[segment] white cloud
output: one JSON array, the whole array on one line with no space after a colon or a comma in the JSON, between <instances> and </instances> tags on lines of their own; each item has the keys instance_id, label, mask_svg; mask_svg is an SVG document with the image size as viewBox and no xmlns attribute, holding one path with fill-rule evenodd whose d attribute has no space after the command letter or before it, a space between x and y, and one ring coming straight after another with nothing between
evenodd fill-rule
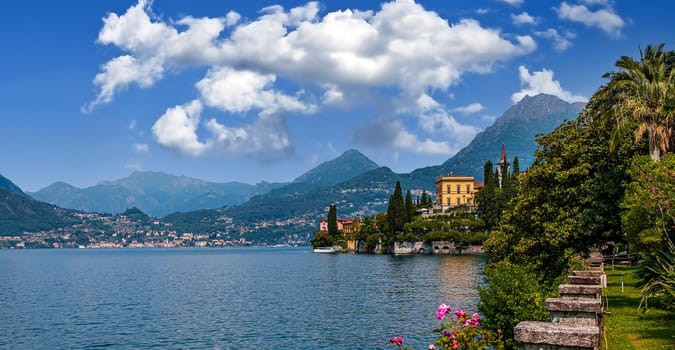
<instances>
[{"instance_id":1,"label":"white cloud","mask_svg":"<svg viewBox=\"0 0 675 350\"><path fill-rule=\"evenodd\" d=\"M229 27L236 25L240 21L241 17L241 15L236 12L232 11L229 11L226 16L225 20L225 24L228 28Z\"/></svg>"},{"instance_id":2,"label":"white cloud","mask_svg":"<svg viewBox=\"0 0 675 350\"><path fill-rule=\"evenodd\" d=\"M345 98L344 93L338 88L334 86L330 86L324 93L322 99L323 103L329 105L338 105L344 102Z\"/></svg>"},{"instance_id":3,"label":"white cloud","mask_svg":"<svg viewBox=\"0 0 675 350\"><path fill-rule=\"evenodd\" d=\"M566 50L571 47L572 43L571 39L573 39L577 36L574 33L567 31L563 34L558 33L558 31L552 28L550 28L545 31L535 31L535 35L548 39L552 40L554 50L561 52Z\"/></svg>"},{"instance_id":4,"label":"white cloud","mask_svg":"<svg viewBox=\"0 0 675 350\"><path fill-rule=\"evenodd\" d=\"M208 152L217 152L246 155L266 151L283 151L288 149L291 145L290 139L284 119L278 115L261 113L259 119L254 123L237 127L227 127L213 118L203 123L203 127L210 133L210 137L205 140L200 140L198 133L201 122L202 104L198 99L189 103L169 108L156 122L152 128L153 134L157 143L164 147L185 155L200 156Z\"/></svg>"},{"instance_id":5,"label":"white cloud","mask_svg":"<svg viewBox=\"0 0 675 350\"><path fill-rule=\"evenodd\" d=\"M147 144L140 143L136 143L132 145L132 146L135 152L144 154L148 154L149 152L149 145Z\"/></svg>"},{"instance_id":6,"label":"white cloud","mask_svg":"<svg viewBox=\"0 0 675 350\"><path fill-rule=\"evenodd\" d=\"M484 15L492 11L489 10L491 9L485 8L479 8L474 12L479 15Z\"/></svg>"},{"instance_id":7,"label":"white cloud","mask_svg":"<svg viewBox=\"0 0 675 350\"><path fill-rule=\"evenodd\" d=\"M426 94L422 94L417 98L419 125L425 132L432 133L442 134L454 140L454 144L457 148L462 147L469 143L480 130L479 128L469 125L465 125L457 122L455 118L447 113L444 107L430 96Z\"/></svg>"},{"instance_id":8,"label":"white cloud","mask_svg":"<svg viewBox=\"0 0 675 350\"><path fill-rule=\"evenodd\" d=\"M306 104L295 98L274 90L270 88L277 78L271 74L261 74L251 71L243 70L239 71L226 67L209 71L206 76L195 85L200 92L204 101L208 106L219 108L230 113L240 113L255 109L261 110L263 114L270 114L282 111L294 111L308 113L314 112L315 106Z\"/></svg>"},{"instance_id":9,"label":"white cloud","mask_svg":"<svg viewBox=\"0 0 675 350\"><path fill-rule=\"evenodd\" d=\"M441 154L450 155L456 152L449 145L447 141L434 141L429 138L422 141L415 135L407 131L400 120L375 119L369 121L354 133L354 141L367 146L382 147L398 149L420 154Z\"/></svg>"},{"instance_id":10,"label":"white cloud","mask_svg":"<svg viewBox=\"0 0 675 350\"><path fill-rule=\"evenodd\" d=\"M111 60L102 66L102 71L95 76L94 80L94 84L100 87L100 92L95 100L82 107L82 113L89 113L93 108L102 103L108 103L112 101L114 95L120 91L126 89L131 83L135 83L141 87L149 87L156 81L162 77L164 69L162 65L157 63L155 59L139 60L132 56L126 55L122 55Z\"/></svg>"},{"instance_id":11,"label":"white cloud","mask_svg":"<svg viewBox=\"0 0 675 350\"><path fill-rule=\"evenodd\" d=\"M471 114L476 113L485 109L485 108L486 107L479 103L471 103L471 104L464 106L453 108L451 111L463 114Z\"/></svg>"},{"instance_id":12,"label":"white cloud","mask_svg":"<svg viewBox=\"0 0 675 350\"><path fill-rule=\"evenodd\" d=\"M498 1L514 6L521 6L524 2L524 0L498 0Z\"/></svg>"},{"instance_id":13,"label":"white cloud","mask_svg":"<svg viewBox=\"0 0 675 350\"><path fill-rule=\"evenodd\" d=\"M581 23L589 27L596 27L602 30L608 34L615 37L621 36L621 30L625 24L624 20L619 15L615 13L613 9L608 7L595 11L593 11L584 5L571 5L566 2L562 2L559 8L554 8L557 13L559 18Z\"/></svg>"},{"instance_id":14,"label":"white cloud","mask_svg":"<svg viewBox=\"0 0 675 350\"><path fill-rule=\"evenodd\" d=\"M214 135L213 142L216 151L233 154L250 154L257 153L261 151L283 151L289 148L291 144L287 128L282 117L275 115L262 115L256 123L237 128L229 128L219 123L214 119L210 119L206 124L206 128Z\"/></svg>"},{"instance_id":15,"label":"white cloud","mask_svg":"<svg viewBox=\"0 0 675 350\"><path fill-rule=\"evenodd\" d=\"M581 0L579 1L588 5L602 5L606 6L609 5L609 0Z\"/></svg>"},{"instance_id":16,"label":"white cloud","mask_svg":"<svg viewBox=\"0 0 675 350\"><path fill-rule=\"evenodd\" d=\"M133 131L134 130L136 129L137 125L137 121L136 119L132 119L129 124L128 129Z\"/></svg>"},{"instance_id":17,"label":"white cloud","mask_svg":"<svg viewBox=\"0 0 675 350\"><path fill-rule=\"evenodd\" d=\"M585 97L580 95L575 95L570 92L563 89L559 81L553 79L554 73L552 70L544 69L530 73L526 67L520 65L519 70L519 76L522 89L512 95L512 99L513 103L516 103L526 96L533 96L544 93L556 96L568 102L585 102L589 100Z\"/></svg>"},{"instance_id":18,"label":"white cloud","mask_svg":"<svg viewBox=\"0 0 675 350\"><path fill-rule=\"evenodd\" d=\"M152 128L155 139L159 144L165 147L187 155L199 156L205 153L212 146L211 142L200 142L197 133L197 129L200 122L200 116L202 109L202 105L199 100L195 100L187 104L180 105L170 108L156 121Z\"/></svg>"},{"instance_id":19,"label":"white cloud","mask_svg":"<svg viewBox=\"0 0 675 350\"><path fill-rule=\"evenodd\" d=\"M526 12L521 12L523 13L517 14L519 15L511 14L511 18L512 18L514 24L518 25L531 24L536 24L536 19L530 15Z\"/></svg>"},{"instance_id":20,"label":"white cloud","mask_svg":"<svg viewBox=\"0 0 675 350\"><path fill-rule=\"evenodd\" d=\"M104 17L97 43L113 46L122 51L120 55L103 64L93 83L99 89L96 98L82 108L85 113L102 104L110 103L115 96L131 86L150 87L169 73L191 68L208 68L207 73L195 85L200 94L194 102L169 108L156 122L151 130L158 144L184 154L198 156L211 151L239 152L290 149L291 143L282 114L315 113L323 105L348 106L351 102L370 103L364 96L381 94L383 90L399 93L402 99L424 95L431 90L446 91L467 72L490 73L496 63L536 51L537 45L530 35L518 36L485 27L471 18L452 23L411 0L394 0L383 3L378 10L337 10L322 15L317 1L289 9L276 5L262 9L257 18L246 19L232 10L224 16L195 18L187 16L173 20L165 20L151 13L151 1L140 0L120 15L111 13ZM454 134L475 132L470 126L461 125L439 105L423 111L413 104L409 111L418 117L423 132L445 130ZM258 120L232 128L214 119L201 123L200 114L203 107L212 107L222 112L249 117L248 111L256 111ZM422 153L440 149L447 150L448 142L418 141L418 137L401 128L399 144ZM296 94L287 92L294 83L302 89ZM211 135L200 140L200 128ZM517 6L523 1L506 1Z\"/></svg>"},{"instance_id":21,"label":"white cloud","mask_svg":"<svg viewBox=\"0 0 675 350\"><path fill-rule=\"evenodd\" d=\"M465 71L488 73L495 62L530 53L536 49L535 41L529 36L516 37L515 43L507 40L500 31L483 27L475 20L465 19L453 24L410 0L400 0L384 3L379 11L344 10L331 12L322 17L318 15L318 3L312 2L286 11L280 6L266 7L259 18L243 24L239 15L231 11L225 18L198 18L186 17L170 23L151 19L147 2L140 0L138 4L131 7L122 16L112 13L104 19L104 25L99 34L99 43L118 47L127 53L106 63L93 83L100 88L98 96L87 108L110 102L115 94L133 83L146 88L161 78L167 70L191 66L226 67L237 68L244 65L251 71L264 72L295 81L310 82L319 86L331 84L342 88L345 84L367 87L392 86L417 93L427 88L446 88L456 82ZM223 30L232 25L232 31L222 39Z\"/></svg>"}]
</instances>

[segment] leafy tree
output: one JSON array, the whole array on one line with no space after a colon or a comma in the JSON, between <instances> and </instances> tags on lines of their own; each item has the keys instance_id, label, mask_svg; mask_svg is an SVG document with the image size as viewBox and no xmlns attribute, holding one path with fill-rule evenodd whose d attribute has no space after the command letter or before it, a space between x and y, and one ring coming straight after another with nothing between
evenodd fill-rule
<instances>
[{"instance_id":1,"label":"leafy tree","mask_svg":"<svg viewBox=\"0 0 675 350\"><path fill-rule=\"evenodd\" d=\"M633 181L628 185L622 207L625 209L622 214L622 222L631 250L638 252L647 252L663 246L664 240L671 240L675 234L675 178L675 155L667 154L658 162L653 162L645 156L635 158L629 171Z\"/></svg>"},{"instance_id":2,"label":"leafy tree","mask_svg":"<svg viewBox=\"0 0 675 350\"><path fill-rule=\"evenodd\" d=\"M661 152L667 153L673 145L673 128L675 124L675 78L673 74L673 63L675 63L675 51L663 51L664 43L654 46L648 45L645 51L640 50L640 56L639 61L627 56L623 56L614 64L620 71L607 73L604 77L610 79L608 85L601 90L602 97L613 102L605 107L615 121L612 138L610 145L613 149L629 130L633 132L635 143L639 142L647 134L650 156L655 161L660 160Z\"/></svg>"},{"instance_id":3,"label":"leafy tree","mask_svg":"<svg viewBox=\"0 0 675 350\"><path fill-rule=\"evenodd\" d=\"M335 244L335 239L326 231L316 231L314 234L315 238L311 241L313 248L334 246L333 245Z\"/></svg>"},{"instance_id":4,"label":"leafy tree","mask_svg":"<svg viewBox=\"0 0 675 350\"><path fill-rule=\"evenodd\" d=\"M375 218L373 217L367 216L362 218L362 223L359 229L358 236L357 234L357 239L361 241L365 241L367 238L367 236L376 232L377 232L376 227Z\"/></svg>"},{"instance_id":5,"label":"leafy tree","mask_svg":"<svg viewBox=\"0 0 675 350\"><path fill-rule=\"evenodd\" d=\"M639 146L626 142L619 144L614 153L607 152L611 131L609 125L613 123L603 111L602 107L606 102L601 95L596 94L579 117L564 123L549 134L538 138L539 146L535 154L535 160L527 173L521 176L521 186L513 208L505 211L498 228L485 243L484 248L496 260L507 260L523 264L533 264L538 272L550 279L560 275L569 267L573 257L586 254L589 248L608 240L621 241L622 236L619 204L624 196L623 184L630 180L626 173L631 159L639 150Z\"/></svg>"},{"instance_id":6,"label":"leafy tree","mask_svg":"<svg viewBox=\"0 0 675 350\"><path fill-rule=\"evenodd\" d=\"M638 276L643 284L641 305L647 306L647 301L654 297L663 296L662 301L668 308L675 309L675 247L672 240L675 233L675 171L675 154L667 154L658 162L652 162L648 156L635 157L630 172L633 180L626 190L626 195L622 206L626 209L622 214L623 227L632 250L642 254L642 258L638 264Z\"/></svg>"},{"instance_id":7,"label":"leafy tree","mask_svg":"<svg viewBox=\"0 0 675 350\"><path fill-rule=\"evenodd\" d=\"M413 205L412 197L410 189L409 191L408 189L406 193L404 205L406 213L406 223L412 222L414 215L415 209Z\"/></svg>"},{"instance_id":8,"label":"leafy tree","mask_svg":"<svg viewBox=\"0 0 675 350\"><path fill-rule=\"evenodd\" d=\"M331 205L329 210L328 217L328 233L331 237L336 238L339 234L337 220L337 212L336 205Z\"/></svg>"}]
</instances>

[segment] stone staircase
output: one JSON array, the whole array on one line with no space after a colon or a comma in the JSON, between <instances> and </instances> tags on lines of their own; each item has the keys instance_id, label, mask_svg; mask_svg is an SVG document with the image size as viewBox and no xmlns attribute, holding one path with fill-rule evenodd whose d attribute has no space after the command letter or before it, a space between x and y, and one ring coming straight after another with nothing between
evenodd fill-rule
<instances>
[{"instance_id":1,"label":"stone staircase","mask_svg":"<svg viewBox=\"0 0 675 350\"><path fill-rule=\"evenodd\" d=\"M601 298L601 291L606 285L606 277L603 270L602 257L600 256L600 263L596 264L597 256L592 256L589 260L592 270L576 271L566 279L568 283L559 286L560 298L550 298L546 300L546 307L551 313L551 322L522 321L514 329L515 339L523 350L544 350L601 349L601 337L603 326L603 308Z\"/></svg>"}]
</instances>

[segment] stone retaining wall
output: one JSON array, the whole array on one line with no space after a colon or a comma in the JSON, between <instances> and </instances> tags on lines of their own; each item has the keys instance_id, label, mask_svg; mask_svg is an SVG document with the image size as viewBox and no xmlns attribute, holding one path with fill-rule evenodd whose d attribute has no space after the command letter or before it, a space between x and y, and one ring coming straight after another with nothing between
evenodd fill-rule
<instances>
[{"instance_id":1,"label":"stone retaining wall","mask_svg":"<svg viewBox=\"0 0 675 350\"><path fill-rule=\"evenodd\" d=\"M398 255L423 254L483 254L482 245L471 245L465 249L459 251L454 242L444 241L433 241L429 243L419 241L417 242L395 242L393 249L393 254Z\"/></svg>"}]
</instances>

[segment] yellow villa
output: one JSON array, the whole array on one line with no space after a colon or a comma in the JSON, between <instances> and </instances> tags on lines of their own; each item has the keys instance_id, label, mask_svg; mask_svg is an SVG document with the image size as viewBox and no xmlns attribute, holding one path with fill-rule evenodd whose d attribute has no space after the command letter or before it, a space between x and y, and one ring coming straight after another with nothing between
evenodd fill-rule
<instances>
[{"instance_id":1,"label":"yellow villa","mask_svg":"<svg viewBox=\"0 0 675 350\"><path fill-rule=\"evenodd\" d=\"M436 179L436 204L444 210L451 207L466 206L472 209L476 204L475 198L477 192L483 185L482 183L474 180L473 176L466 176L449 174L445 176L438 176Z\"/></svg>"}]
</instances>

